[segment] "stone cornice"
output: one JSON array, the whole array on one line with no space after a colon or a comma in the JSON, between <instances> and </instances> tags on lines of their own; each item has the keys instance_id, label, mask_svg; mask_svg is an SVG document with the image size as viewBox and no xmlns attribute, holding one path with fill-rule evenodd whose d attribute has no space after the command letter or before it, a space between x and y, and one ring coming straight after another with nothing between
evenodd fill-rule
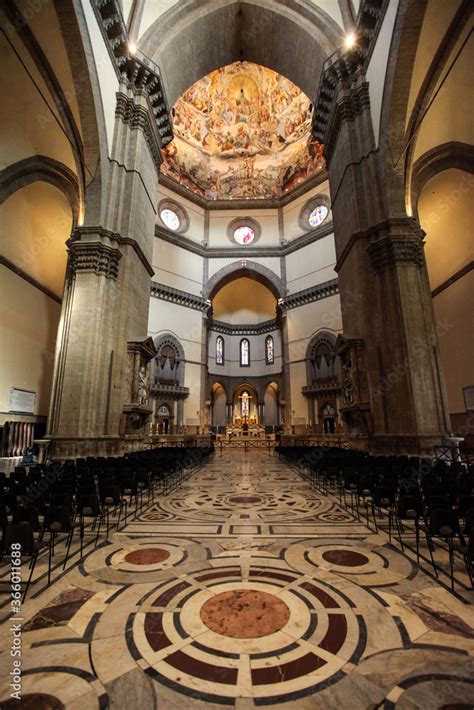
<instances>
[{"instance_id":1,"label":"stone cornice","mask_svg":"<svg viewBox=\"0 0 474 710\"><path fill-rule=\"evenodd\" d=\"M323 299L339 293L338 280L334 279L287 296L279 300L278 305L281 312L305 305L314 301ZM169 302L203 312L210 308L211 303L199 295L193 294L162 284L151 281L151 296ZM240 329L246 329L249 334L256 334L258 329L261 333L269 332L279 327L278 318L254 325L235 325L209 319L212 331L233 334L240 333Z\"/></svg>"},{"instance_id":2,"label":"stone cornice","mask_svg":"<svg viewBox=\"0 0 474 710\"><path fill-rule=\"evenodd\" d=\"M92 4L107 47L119 79L126 79L135 90L142 91L146 94L151 114L154 118L159 139L159 148L165 147L172 139L173 133L171 119L160 70L158 66L138 50L130 53L128 32L122 15L119 0L93 0Z\"/></svg>"},{"instance_id":3,"label":"stone cornice","mask_svg":"<svg viewBox=\"0 0 474 710\"><path fill-rule=\"evenodd\" d=\"M271 247L237 247L209 247L201 243L197 243L185 236L178 234L159 225L155 224L155 237L205 258L244 258L248 259L260 257L271 257L278 258L286 256L323 238L333 233L333 224L331 220L319 227L293 239L289 242Z\"/></svg>"},{"instance_id":4,"label":"stone cornice","mask_svg":"<svg viewBox=\"0 0 474 710\"><path fill-rule=\"evenodd\" d=\"M335 295L339 293L338 280L337 278L314 286L287 296L279 302L279 307L284 311L299 307L313 302L319 300Z\"/></svg>"},{"instance_id":5,"label":"stone cornice","mask_svg":"<svg viewBox=\"0 0 474 710\"><path fill-rule=\"evenodd\" d=\"M115 280L118 276L119 262L122 257L121 252L117 249L106 245L101 242L85 242L68 240L69 253L68 274L69 278L80 272L88 272L104 276Z\"/></svg>"},{"instance_id":6,"label":"stone cornice","mask_svg":"<svg viewBox=\"0 0 474 710\"><path fill-rule=\"evenodd\" d=\"M259 209L276 209L284 206L328 180L328 174L326 169L322 169L303 183L297 186L292 190L278 198L251 198L216 200L208 200L190 190L172 178L162 174L160 177L160 184L173 192L194 203L203 209L211 211L218 210L235 210L237 211Z\"/></svg>"},{"instance_id":7,"label":"stone cornice","mask_svg":"<svg viewBox=\"0 0 474 710\"><path fill-rule=\"evenodd\" d=\"M233 336L250 335L259 335L272 332L279 329L279 320L276 318L257 324L232 324L215 320L211 318L208 320L209 330L215 332Z\"/></svg>"},{"instance_id":8,"label":"stone cornice","mask_svg":"<svg viewBox=\"0 0 474 710\"><path fill-rule=\"evenodd\" d=\"M209 308L210 304L201 296L189 293L169 286L152 281L151 286L151 296L158 299L174 303L185 307L204 312Z\"/></svg>"},{"instance_id":9,"label":"stone cornice","mask_svg":"<svg viewBox=\"0 0 474 710\"><path fill-rule=\"evenodd\" d=\"M331 395L337 395L342 393L342 388L341 384L337 381L333 381L325 384L323 383L315 384L303 386L301 391L304 397L314 398L320 396Z\"/></svg>"},{"instance_id":10,"label":"stone cornice","mask_svg":"<svg viewBox=\"0 0 474 710\"><path fill-rule=\"evenodd\" d=\"M131 246L144 266L150 276L154 276L154 270L147 258L138 244L135 240L128 237L123 237L117 233L113 232L102 227L88 226L81 226L75 228L71 237L68 241L68 245L81 241L82 236L97 236L101 238L105 238L120 245Z\"/></svg>"},{"instance_id":11,"label":"stone cornice","mask_svg":"<svg viewBox=\"0 0 474 710\"><path fill-rule=\"evenodd\" d=\"M160 151L161 143L156 126L150 116L150 112L140 105L136 104L132 98L127 96L123 92L118 92L116 96L116 108L115 115L119 118L132 129L138 129L142 130L156 168L158 172L163 159Z\"/></svg>"},{"instance_id":12,"label":"stone cornice","mask_svg":"<svg viewBox=\"0 0 474 710\"><path fill-rule=\"evenodd\" d=\"M187 398L190 391L188 387L181 386L173 384L158 383L150 384L150 392L154 397L161 398L173 401Z\"/></svg>"},{"instance_id":13,"label":"stone cornice","mask_svg":"<svg viewBox=\"0 0 474 710\"><path fill-rule=\"evenodd\" d=\"M394 255L399 254L401 261L407 260L402 256L401 241L408 241L413 244L413 256L416 264L419 262L420 254L420 246L423 247L423 238L424 234L412 217L396 217L390 218L382 222L367 229L356 232L351 236L339 257L334 269L339 272L353 247L360 240L365 240L381 244L383 239L385 244L391 240L398 242L398 246L394 245ZM369 254L375 261L372 262L375 268L378 257L374 257L378 247L368 244L367 250Z\"/></svg>"},{"instance_id":14,"label":"stone cornice","mask_svg":"<svg viewBox=\"0 0 474 710\"><path fill-rule=\"evenodd\" d=\"M350 116L353 109L349 106L353 102L357 108L357 91L353 95L350 89L356 76L364 74L369 62L382 22L385 8L387 4L386 0L362 0L354 30L357 40L355 46L350 49L340 48L326 60L321 76L315 103L316 109L314 113L312 129L313 135L319 142L325 145L325 154L331 155L331 141L329 137L337 127L343 119ZM339 88L345 88L348 93L336 108L334 104ZM335 111L339 116L334 116Z\"/></svg>"}]
</instances>

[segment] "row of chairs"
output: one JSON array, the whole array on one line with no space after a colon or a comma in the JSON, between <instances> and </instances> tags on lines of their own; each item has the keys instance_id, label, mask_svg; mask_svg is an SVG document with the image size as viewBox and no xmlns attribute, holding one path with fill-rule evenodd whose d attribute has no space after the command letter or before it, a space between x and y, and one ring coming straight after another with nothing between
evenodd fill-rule
<instances>
[{"instance_id":1,"label":"row of chairs","mask_svg":"<svg viewBox=\"0 0 474 710\"><path fill-rule=\"evenodd\" d=\"M184 448L160 448L116 458L90 458L53 462L46 466L17 467L9 477L0 476L0 524L1 528L0 555L10 555L16 544L21 544L22 556L30 559L30 572L23 596L25 600L39 554L48 548L48 586L51 581L51 572L58 536L65 535L66 551L62 567L65 569L74 537L77 531L80 553L82 559L86 529L94 534L96 547L102 530L108 539L112 520L117 532L122 522L124 527L133 506L135 519L154 499L156 494L166 495L179 485L214 452L212 448Z\"/></svg>"},{"instance_id":2,"label":"row of chairs","mask_svg":"<svg viewBox=\"0 0 474 710\"><path fill-rule=\"evenodd\" d=\"M420 537L425 538L435 576L438 577L438 566L434 557L434 540L442 541L447 549L451 584L454 590L454 562L456 553L463 558L472 586L473 582L474 539L474 469L459 462L433 461L418 458L370 456L364 452L316 447L277 447L278 454L287 460L307 480L323 494L331 493L338 496L340 505L351 510L360 521L361 511L365 511L365 523L378 531L380 518L387 517L390 543L394 529L401 548L405 550L407 534L415 537L416 553L418 565L420 560Z\"/></svg>"}]
</instances>

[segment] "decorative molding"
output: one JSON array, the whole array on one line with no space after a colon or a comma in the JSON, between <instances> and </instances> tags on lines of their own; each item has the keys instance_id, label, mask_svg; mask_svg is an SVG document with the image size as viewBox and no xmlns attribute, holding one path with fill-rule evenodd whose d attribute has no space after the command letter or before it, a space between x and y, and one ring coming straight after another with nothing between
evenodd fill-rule
<instances>
[{"instance_id":1,"label":"decorative molding","mask_svg":"<svg viewBox=\"0 0 474 710\"><path fill-rule=\"evenodd\" d=\"M279 302L279 307L284 311L290 310L313 302L319 300L339 294L338 279L334 279L287 296Z\"/></svg>"},{"instance_id":2,"label":"decorative molding","mask_svg":"<svg viewBox=\"0 0 474 710\"><path fill-rule=\"evenodd\" d=\"M150 394L155 398L162 398L168 400L175 401L187 398L189 395L190 391L188 387L173 384L155 383L150 385Z\"/></svg>"},{"instance_id":3,"label":"decorative molding","mask_svg":"<svg viewBox=\"0 0 474 710\"><path fill-rule=\"evenodd\" d=\"M338 380L332 380L331 382L325 383L321 383L303 386L301 391L304 397L311 398L317 398L321 396L338 395L342 394L342 386Z\"/></svg>"},{"instance_id":4,"label":"decorative molding","mask_svg":"<svg viewBox=\"0 0 474 710\"><path fill-rule=\"evenodd\" d=\"M119 263L122 256L121 252L117 249L105 245L101 242L71 242L71 239L67 242L69 249L68 276L70 278L78 272L91 272L97 275L103 275L107 278L116 279L118 275Z\"/></svg>"},{"instance_id":5,"label":"decorative molding","mask_svg":"<svg viewBox=\"0 0 474 710\"><path fill-rule=\"evenodd\" d=\"M236 245L232 247L210 247L193 241L187 237L159 225L155 225L155 237L205 258L241 258L245 259L261 257L280 258L295 252L333 233L333 224L332 220L327 219L323 224L312 230L281 245L261 247L251 245L240 247Z\"/></svg>"},{"instance_id":6,"label":"decorative molding","mask_svg":"<svg viewBox=\"0 0 474 710\"><path fill-rule=\"evenodd\" d=\"M62 299L22 269L1 254L0 256L0 264L4 266L11 271L56 302L60 304L62 303Z\"/></svg>"},{"instance_id":7,"label":"decorative molding","mask_svg":"<svg viewBox=\"0 0 474 710\"><path fill-rule=\"evenodd\" d=\"M151 297L170 302L189 308L203 312L207 310L211 305L201 296L189 293L169 286L152 281L151 286Z\"/></svg>"},{"instance_id":8,"label":"decorative molding","mask_svg":"<svg viewBox=\"0 0 474 710\"><path fill-rule=\"evenodd\" d=\"M138 49L132 54L129 48L129 39L127 27L123 19L119 0L93 0L93 7L115 68L119 78L125 78L128 82L130 87L146 94L150 107L150 113L154 118L154 128L159 138L159 149L165 146L173 139L173 133L171 119L160 70L158 66L151 60L143 55ZM138 114L136 120L138 124L134 127L146 128ZM147 141L152 137L146 133Z\"/></svg>"},{"instance_id":9,"label":"decorative molding","mask_svg":"<svg viewBox=\"0 0 474 710\"><path fill-rule=\"evenodd\" d=\"M432 290L431 294L433 298L437 296L456 282L469 273L474 269L474 260L472 260L457 271L450 277Z\"/></svg>"},{"instance_id":10,"label":"decorative molding","mask_svg":"<svg viewBox=\"0 0 474 710\"><path fill-rule=\"evenodd\" d=\"M376 238L367 245L367 251L374 269L377 272L395 268L396 264L414 265L421 268L424 263L423 240L424 235L412 218L393 218L367 231L370 238L375 232Z\"/></svg>"},{"instance_id":11,"label":"decorative molding","mask_svg":"<svg viewBox=\"0 0 474 710\"><path fill-rule=\"evenodd\" d=\"M314 113L312 128L313 136L321 143L325 145L325 153L330 157L339 125L343 120L352 118L355 112L359 112L367 105L368 97L368 87L363 84L351 91L351 86L355 78L364 73L368 65L382 22L387 4L386 0L362 0L360 7L354 32L357 37L357 43L350 49L341 48L332 54L325 62L321 76L315 102L317 109ZM334 106L337 90L342 86L349 90L347 94L337 107Z\"/></svg>"},{"instance_id":12,"label":"decorative molding","mask_svg":"<svg viewBox=\"0 0 474 710\"><path fill-rule=\"evenodd\" d=\"M280 299L278 306L281 311L285 311L305 305L314 301L339 294L338 278L295 293ZM203 312L207 311L211 306L210 301L205 299L201 296L193 294L162 284L151 281L151 297L170 302L189 308ZM279 318L256 324L234 325L220 321L209 319L210 330L230 335L239 334L262 334L280 328Z\"/></svg>"},{"instance_id":13,"label":"decorative molding","mask_svg":"<svg viewBox=\"0 0 474 710\"><path fill-rule=\"evenodd\" d=\"M405 217L396 217L390 218L382 222L367 229L356 232L351 236L338 259L334 269L337 273L340 271L344 263L355 244L360 240L366 240L376 242L380 241L385 238L396 241L399 240L406 240L418 243L423 247L423 241L424 233L413 218L405 216ZM375 257L376 247L373 247L374 259L373 265L378 262L378 257ZM395 246L394 250L401 255L402 250ZM369 253L369 246L367 250Z\"/></svg>"},{"instance_id":14,"label":"decorative molding","mask_svg":"<svg viewBox=\"0 0 474 710\"><path fill-rule=\"evenodd\" d=\"M279 329L279 322L278 318L273 319L256 324L232 324L216 320L209 318L208 321L209 330L215 332L231 336L254 335L261 335L267 333L273 332Z\"/></svg>"},{"instance_id":15,"label":"decorative molding","mask_svg":"<svg viewBox=\"0 0 474 710\"><path fill-rule=\"evenodd\" d=\"M128 237L123 237L117 233L105 229L101 227L91 226L81 226L74 229L72 236L67 243L78 242L83 235L90 235L108 239L113 242L117 243L118 245L129 246L133 249L145 268L151 278L155 273L153 268L140 247L136 241Z\"/></svg>"},{"instance_id":16,"label":"decorative molding","mask_svg":"<svg viewBox=\"0 0 474 710\"><path fill-rule=\"evenodd\" d=\"M218 210L235 210L240 212L255 209L275 209L283 207L328 180L328 174L326 169L322 169L302 184L297 186L292 190L286 193L281 198L249 198L218 200L209 200L193 192L169 176L161 175L160 180L161 185L197 205L203 209L211 211Z\"/></svg>"},{"instance_id":17,"label":"decorative molding","mask_svg":"<svg viewBox=\"0 0 474 710\"><path fill-rule=\"evenodd\" d=\"M116 107L115 116L120 118L127 125L129 125L132 130L141 129L143 132L152 157L153 161L158 172L161 164L163 160L160 149L160 140L157 135L156 128L153 124L149 112L142 106L135 103L133 99L120 92L115 95L117 100Z\"/></svg>"},{"instance_id":18,"label":"decorative molding","mask_svg":"<svg viewBox=\"0 0 474 710\"><path fill-rule=\"evenodd\" d=\"M380 272L388 269L392 269L398 264L404 264L415 265L419 267L423 265L424 258L423 251L423 243L419 238L413 237L398 238L384 237L369 244L367 250L371 260L372 265L376 272Z\"/></svg>"}]
</instances>

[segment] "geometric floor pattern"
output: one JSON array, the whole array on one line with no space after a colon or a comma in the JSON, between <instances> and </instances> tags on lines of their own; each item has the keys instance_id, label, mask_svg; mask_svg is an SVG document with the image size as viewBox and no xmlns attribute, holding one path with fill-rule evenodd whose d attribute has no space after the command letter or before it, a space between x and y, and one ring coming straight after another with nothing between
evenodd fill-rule
<instances>
[{"instance_id":1,"label":"geometric floor pattern","mask_svg":"<svg viewBox=\"0 0 474 710\"><path fill-rule=\"evenodd\" d=\"M23 701L9 700L10 639L2 633L0 708L21 707L41 709L146 708L193 710L234 707L241 710L257 707L302 710L329 708L365 709L472 708L474 695L474 618L471 593L461 576L455 594L433 578L429 565L417 567L410 552L405 556L383 530L376 533L343 508L335 498L319 494L274 455L256 450L248 453L233 451L216 455L177 491L158 500L125 528L99 544L46 588L43 569L23 609Z\"/></svg>"}]
</instances>

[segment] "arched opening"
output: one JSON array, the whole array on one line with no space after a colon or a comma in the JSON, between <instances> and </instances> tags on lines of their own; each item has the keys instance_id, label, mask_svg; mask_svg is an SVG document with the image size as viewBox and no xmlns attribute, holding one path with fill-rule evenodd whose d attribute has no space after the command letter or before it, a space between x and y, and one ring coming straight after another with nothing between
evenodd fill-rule
<instances>
[{"instance_id":1,"label":"arched opening","mask_svg":"<svg viewBox=\"0 0 474 710\"><path fill-rule=\"evenodd\" d=\"M446 391L452 430L454 434L466 437L465 446L472 446L474 438L466 425L469 415L469 399L472 395L472 353L474 349L474 337L472 328L468 325L472 320L474 309L474 272L472 268L472 206L474 198L474 184L472 173L457 169L448 169L440 172L427 181L420 193L417 207L420 224L425 232L425 253L433 301L433 306L443 372L446 385Z\"/></svg>"},{"instance_id":2,"label":"arched opening","mask_svg":"<svg viewBox=\"0 0 474 710\"><path fill-rule=\"evenodd\" d=\"M233 404L233 425L242 429L242 433L248 433L250 427L256 427L259 423L258 398L256 389L247 383L243 383L234 389Z\"/></svg>"},{"instance_id":3,"label":"arched opening","mask_svg":"<svg viewBox=\"0 0 474 710\"><path fill-rule=\"evenodd\" d=\"M211 420L213 429L216 433L220 433L225 430L226 424L226 394L223 387L220 383L216 383L212 386L211 393Z\"/></svg>"},{"instance_id":4,"label":"arched opening","mask_svg":"<svg viewBox=\"0 0 474 710\"><path fill-rule=\"evenodd\" d=\"M279 403L280 392L278 384L274 382L269 383L265 389L264 398L264 422L267 432L270 427L275 431L280 424Z\"/></svg>"}]
</instances>

